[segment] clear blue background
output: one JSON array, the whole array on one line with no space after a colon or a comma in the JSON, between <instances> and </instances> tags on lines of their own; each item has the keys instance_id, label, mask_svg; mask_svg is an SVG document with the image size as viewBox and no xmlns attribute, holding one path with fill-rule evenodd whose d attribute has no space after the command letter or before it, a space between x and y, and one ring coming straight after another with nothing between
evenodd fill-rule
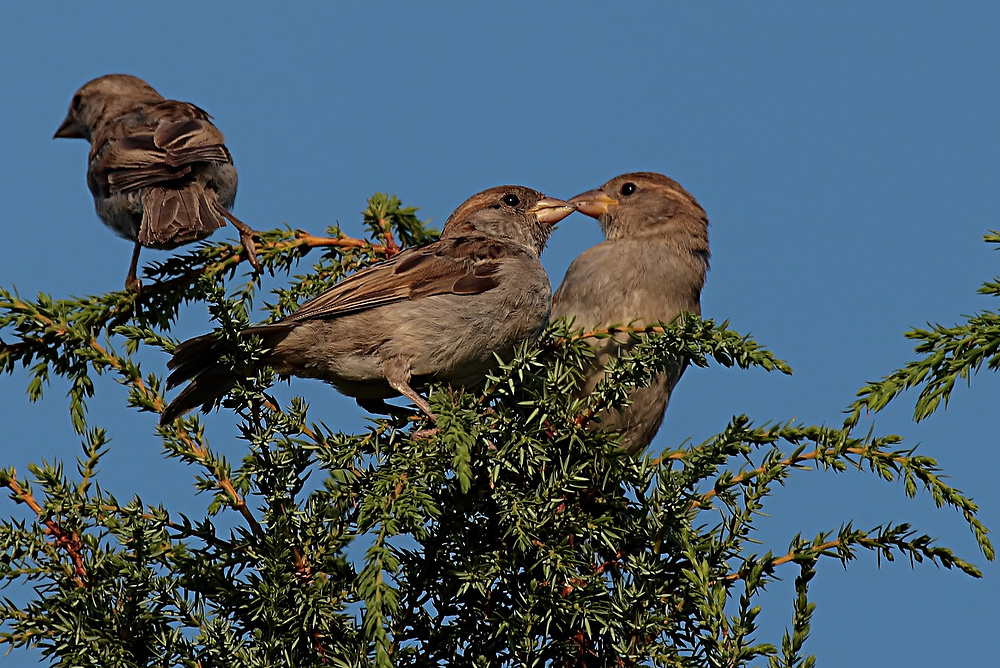
<instances>
[{"instance_id":1,"label":"clear blue background","mask_svg":"<svg viewBox=\"0 0 1000 668\"><path fill-rule=\"evenodd\" d=\"M143 77L167 97L196 102L216 117L241 172L236 214L260 230L286 224L318 233L338 221L355 236L366 197L377 190L394 192L439 225L466 196L499 183L524 183L556 196L571 196L625 171L654 170L675 177L700 200L712 220L713 267L703 299L705 314L753 334L796 368L794 377L718 369L688 371L677 392L656 446L708 438L739 412L756 419L838 424L856 389L913 358L902 331L929 321L948 323L997 304L974 291L994 274L998 259L980 237L998 222L998 5L991 3L841 2L806 8L803 3L331 3L322 9L273 4L171 3L7 4L0 14L3 238L0 283L30 297L43 290L57 297L121 289L131 248L98 223L84 180L86 143L50 139L77 87L97 75L120 71ZM796 531L808 536L850 520L864 529L888 520L910 521L983 567L982 581L925 565L881 564L866 553L846 571L834 560L823 561L811 592L818 605L808 649L825 665L887 666L991 665L995 660L997 565L985 562L960 516L867 475L802 471L775 493L763 526L766 547L782 554ZM949 409L916 426L910 419L913 394L873 422L878 433L901 433L942 464L952 483L977 499L986 525L1000 527L996 402L998 379L986 371L957 392ZM190 470L161 458L152 415L123 410L126 391L109 377L100 382L90 417L115 437L99 479L113 493L196 513L210 500L193 494ZM25 373L0 378L0 463L24 474L27 461L74 459L79 449L65 413L64 383L56 381L45 403L27 404ZM543 259L556 285L573 257L601 238L594 221L577 214L560 224ZM364 414L331 389L313 381L293 383L330 425L360 429ZM760 637L777 643L791 615L790 581L771 587ZM207 418L213 445L239 459L228 415ZM204 332L207 318L198 307L183 314L177 336ZM17 651L3 665L34 666L38 656ZM165 355L143 356L146 371L162 371ZM24 511L4 500L6 514ZM167 256L145 250L143 260Z\"/></svg>"}]
</instances>

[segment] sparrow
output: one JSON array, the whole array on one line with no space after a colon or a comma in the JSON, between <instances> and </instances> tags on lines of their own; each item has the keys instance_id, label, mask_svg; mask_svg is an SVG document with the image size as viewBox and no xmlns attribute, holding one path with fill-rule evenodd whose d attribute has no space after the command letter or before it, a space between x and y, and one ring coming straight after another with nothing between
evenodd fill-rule
<instances>
[{"instance_id":1,"label":"sparrow","mask_svg":"<svg viewBox=\"0 0 1000 668\"><path fill-rule=\"evenodd\" d=\"M569 199L579 211L598 220L606 240L580 254L571 264L553 300L551 320L567 317L575 318L575 324L588 330L620 325L640 327L660 321L669 323L682 311L701 315L700 296L709 266L708 220L705 211L685 189L668 177L648 171L619 175L598 188ZM598 414L601 428L620 433L620 445L631 455L645 450L658 431L672 392L686 365L679 361L657 376L650 386L633 389L630 395L631 404L623 410L606 410ZM604 371L610 359L628 352L635 345L625 333L613 337L588 339L596 356L586 375L580 396L589 395L604 376Z\"/></svg>"},{"instance_id":2,"label":"sparrow","mask_svg":"<svg viewBox=\"0 0 1000 668\"><path fill-rule=\"evenodd\" d=\"M499 186L476 194L459 206L446 221L439 241L402 251L390 259L353 274L275 323L249 327L241 335L260 337L267 352L261 360L280 374L324 380L371 412L384 412L384 399L402 394L433 420L432 408L412 387L434 379L462 387L477 384L495 364L495 355L508 358L520 342L537 338L547 322L551 304L551 285L539 257L554 225L575 210L572 204L521 186ZM168 363L167 389L191 381L161 414L161 426L199 406L206 412L237 383L240 376L218 362L226 347L211 333L179 343Z\"/></svg>"},{"instance_id":3,"label":"sparrow","mask_svg":"<svg viewBox=\"0 0 1000 668\"><path fill-rule=\"evenodd\" d=\"M253 268L260 270L253 242L254 230L231 214L237 190L237 174L223 136L206 112L191 103L165 99L144 81L131 75L109 74L86 83L74 94L66 117L55 133L53 138L82 138L91 142L86 181L93 196L97 214L117 235L136 242L125 287L138 292L142 285L136 275L140 247L169 249L205 238L229 220L236 228Z\"/></svg>"}]
</instances>

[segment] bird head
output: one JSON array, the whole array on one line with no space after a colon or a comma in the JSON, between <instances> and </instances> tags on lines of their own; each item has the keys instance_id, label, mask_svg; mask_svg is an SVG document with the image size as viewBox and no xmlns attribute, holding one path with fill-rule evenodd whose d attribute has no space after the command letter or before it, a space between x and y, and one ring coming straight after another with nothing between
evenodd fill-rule
<instances>
[{"instance_id":1,"label":"bird head","mask_svg":"<svg viewBox=\"0 0 1000 668\"><path fill-rule=\"evenodd\" d=\"M53 138L83 138L89 141L101 126L114 120L138 104L161 102L164 98L145 82L135 76L120 74L112 74L97 78L85 84L74 94L66 117L54 134Z\"/></svg>"},{"instance_id":2,"label":"bird head","mask_svg":"<svg viewBox=\"0 0 1000 668\"><path fill-rule=\"evenodd\" d=\"M453 237L477 233L488 236L509 238L530 249L536 254L540 254L548 239L555 224L573 212L576 206L566 201L547 197L538 191L522 186L507 185L491 188L472 196L456 209L446 222L441 237Z\"/></svg>"},{"instance_id":3,"label":"bird head","mask_svg":"<svg viewBox=\"0 0 1000 668\"><path fill-rule=\"evenodd\" d=\"M675 181L663 175L651 172L635 172L621 175L610 180L599 188L577 195L569 200L581 212L598 220L607 240L638 238L661 239L708 257L708 220L705 212L692 195Z\"/></svg>"}]
</instances>

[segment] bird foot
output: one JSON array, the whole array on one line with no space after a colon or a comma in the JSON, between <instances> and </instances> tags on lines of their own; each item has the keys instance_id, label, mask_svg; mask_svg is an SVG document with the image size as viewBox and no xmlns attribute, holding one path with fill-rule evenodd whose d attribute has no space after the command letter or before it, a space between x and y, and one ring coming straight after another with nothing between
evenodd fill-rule
<instances>
[{"instance_id":1,"label":"bird foot","mask_svg":"<svg viewBox=\"0 0 1000 668\"><path fill-rule=\"evenodd\" d=\"M239 219L227 209L217 204L217 211L225 218L238 230L241 243L247 254L248 261L257 272L261 272L261 265L256 254L256 246L254 240L257 232Z\"/></svg>"},{"instance_id":2,"label":"bird foot","mask_svg":"<svg viewBox=\"0 0 1000 668\"><path fill-rule=\"evenodd\" d=\"M256 248L254 238L254 232L251 230L244 231L240 229L240 240L247 254L247 258L252 267L258 272L263 271L259 260L256 254Z\"/></svg>"}]
</instances>

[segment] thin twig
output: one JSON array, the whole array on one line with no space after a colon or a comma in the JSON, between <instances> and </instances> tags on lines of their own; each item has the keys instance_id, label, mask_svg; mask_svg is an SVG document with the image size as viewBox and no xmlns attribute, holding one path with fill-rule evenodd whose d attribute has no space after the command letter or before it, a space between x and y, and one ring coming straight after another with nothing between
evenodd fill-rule
<instances>
[{"instance_id":1,"label":"thin twig","mask_svg":"<svg viewBox=\"0 0 1000 668\"><path fill-rule=\"evenodd\" d=\"M73 579L79 588L84 588L88 576L83 562L82 551L82 542L78 533L65 531L54 519L43 519L43 510L31 493L21 487L12 473L6 480L5 484L19 500L28 505L45 526L45 532L54 538L54 545L65 550L72 560L74 567Z\"/></svg>"},{"instance_id":2,"label":"thin twig","mask_svg":"<svg viewBox=\"0 0 1000 668\"><path fill-rule=\"evenodd\" d=\"M815 545L801 551L791 551L780 557L775 558L770 561L770 566L772 569L796 559L807 555L811 553L821 553L834 548L840 547L844 542L840 539L836 539L819 545ZM722 580L731 581L739 580L745 577L747 571L738 571L727 575Z\"/></svg>"},{"instance_id":3,"label":"thin twig","mask_svg":"<svg viewBox=\"0 0 1000 668\"><path fill-rule=\"evenodd\" d=\"M817 460L820 456L834 455L838 451L832 448L822 451L818 449L807 453L802 453L794 457L789 457L775 464L765 467L761 466L749 471L745 471L733 477L729 482L726 489L742 484L760 475L769 469L777 467L788 468L805 461ZM884 453L864 448L847 448L839 451L865 457L873 457L890 460L898 464L905 465L907 461L907 457L894 456ZM718 492L717 488L713 488L692 502L690 509L695 509L715 496ZM671 456L676 459L683 458Z\"/></svg>"}]
</instances>

